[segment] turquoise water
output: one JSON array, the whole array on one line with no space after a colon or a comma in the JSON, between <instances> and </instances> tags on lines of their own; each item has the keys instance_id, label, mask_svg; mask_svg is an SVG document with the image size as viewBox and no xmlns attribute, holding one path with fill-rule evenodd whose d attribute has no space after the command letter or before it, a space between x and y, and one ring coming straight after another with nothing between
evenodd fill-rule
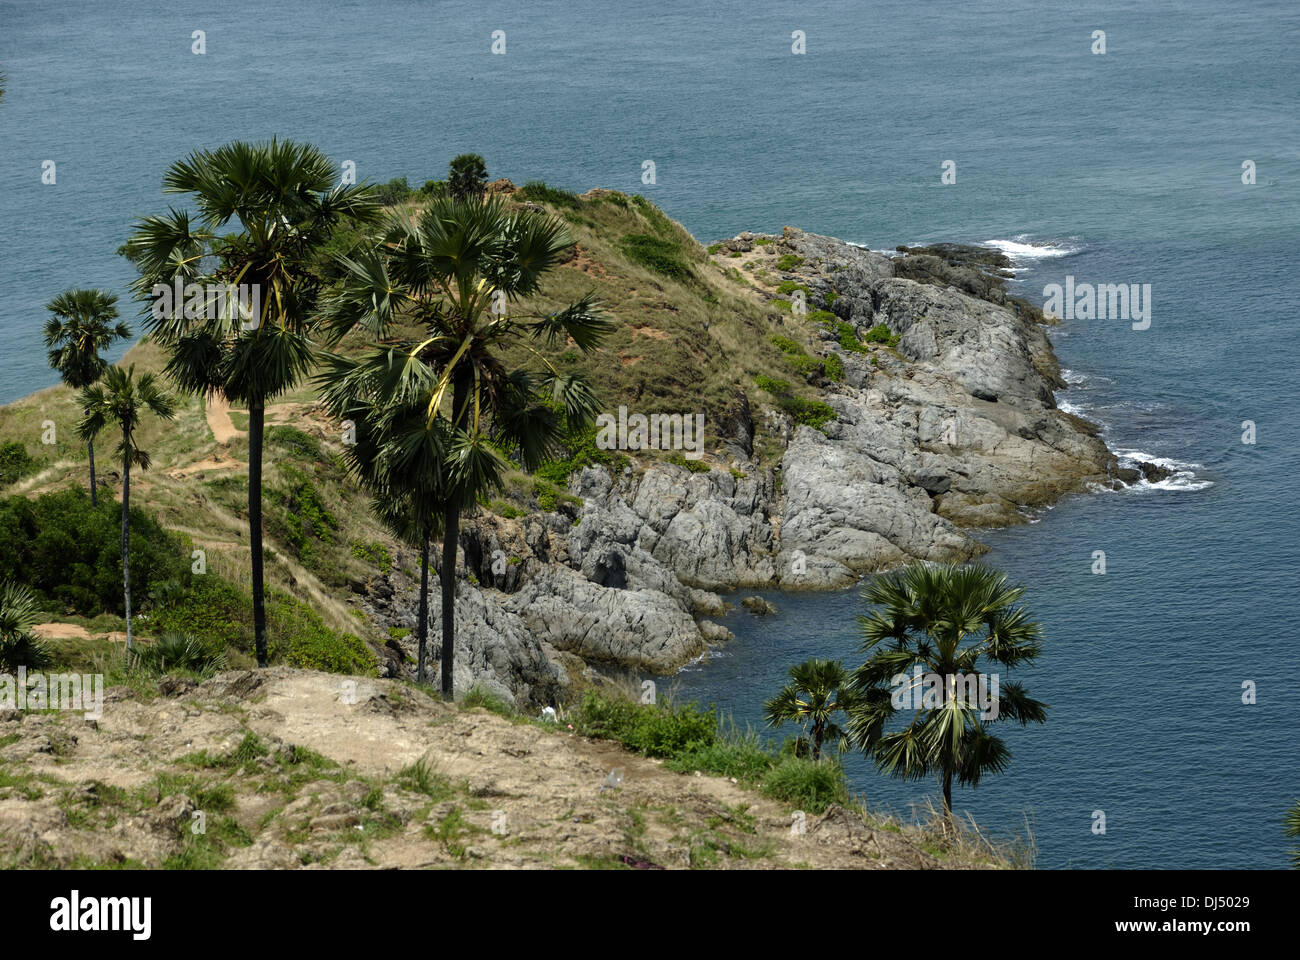
<instances>
[{"instance_id":1,"label":"turquoise water","mask_svg":"<svg viewBox=\"0 0 1300 960\"><path fill-rule=\"evenodd\" d=\"M0 133L0 403L54 382L38 341L44 302L70 286L103 285L126 297L127 264L113 254L133 219L166 206L158 186L166 166L193 148L275 135L310 140L369 179L442 177L448 158L467 149L483 153L493 176L646 193L703 240L790 224L878 247L934 240L1015 242L1026 296L1071 274L1081 281L1151 283L1155 309L1149 331L1114 320L1070 320L1055 335L1058 353L1078 385L1060 397L1104 423L1112 445L1171 460L1185 471L1167 488L1068 499L1034 524L988 535L992 561L1026 583L1050 645L1026 685L1053 706L1046 726L1011 733L1012 769L957 797L986 827L1009 832L1031 811L1042 866L1280 866L1286 861L1279 820L1300 788L1291 697L1300 674L1296 599L1294 306L1300 299L1292 252L1300 220L1300 130L1295 126L1300 10L1294 3L1147 3L999 4L505 3L39 4L0 1L0 69L8 75ZM766 623L736 616L737 644L682 679L687 690L752 720L788 665L813 653L854 658L856 599L852 595L776 597L781 614ZM850 771L867 800L901 810L933 788L884 781L859 761ZM1090 575L1091 552L1107 551L1109 573ZM1258 705L1240 704L1241 681L1258 683ZM790 33L806 31L808 55L790 55ZM1107 54L1089 53L1094 29L1107 31ZM1107 811L1108 834L1090 833L1094 809ZM505 57L488 52L495 29L507 32ZM939 184L943 161L957 162L957 184ZM1245 419L1257 422L1259 443L1239 442ZM195 29L206 30L207 54L190 53ZM57 183L41 184L42 161L55 160ZM640 183L645 159L656 161L657 184ZM1256 185L1239 180L1245 159L1257 163Z\"/></svg>"}]
</instances>

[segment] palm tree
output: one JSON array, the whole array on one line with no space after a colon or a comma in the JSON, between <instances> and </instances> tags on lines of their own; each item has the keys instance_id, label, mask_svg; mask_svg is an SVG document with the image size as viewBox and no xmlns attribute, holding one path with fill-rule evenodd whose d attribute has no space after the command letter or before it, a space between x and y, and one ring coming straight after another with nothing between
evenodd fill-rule
<instances>
[{"instance_id":1,"label":"palm tree","mask_svg":"<svg viewBox=\"0 0 1300 960\"><path fill-rule=\"evenodd\" d=\"M79 425L80 434L89 441L111 423L121 430L122 438L116 451L123 459L123 480L121 514L121 545L123 572L124 601L128 652L134 649L131 616L129 545L129 517L130 471L133 464L145 471L150 467L150 455L136 445L135 432L144 414L152 413L162 419L171 419L175 414L174 400L161 390L154 373L143 374L137 381L133 364L128 370L116 365L107 369L100 383L85 387L79 398L86 413Z\"/></svg>"},{"instance_id":2,"label":"palm tree","mask_svg":"<svg viewBox=\"0 0 1300 960\"><path fill-rule=\"evenodd\" d=\"M1021 603L1024 587L1010 585L1004 575L983 565L919 564L877 578L863 591L863 598L876 607L869 615L858 617L868 659L852 676L859 696L849 722L849 735L882 772L904 779L919 779L932 774L939 778L946 817L952 821L952 781L976 787L984 774L1001 772L1010 760L1010 750L988 728L997 720L1045 722L1047 705L1028 697L1022 686L979 671L983 664L1009 669L1034 661L1042 647L1041 630ZM998 685L985 710L967 681L986 680L991 688L995 677ZM898 710L914 707L910 722L901 730L885 730Z\"/></svg>"},{"instance_id":3,"label":"palm tree","mask_svg":"<svg viewBox=\"0 0 1300 960\"><path fill-rule=\"evenodd\" d=\"M429 499L441 511L442 559L439 571L442 601L441 687L444 697L453 697L455 564L461 514L475 505L477 498L501 487L505 463L498 449L507 451L530 471L556 451L564 429L591 422L597 402L585 378L560 372L531 342L541 340L551 347L571 340L583 352L594 350L611 327L589 295L556 312L509 312L540 289L542 278L572 241L564 225L547 215L513 210L500 198L435 199L416 220L390 215L380 245L342 263L346 276L326 312L335 340L358 328L385 342L358 359L329 357L323 379L326 405L339 412L359 405L392 414L391 423L381 414L372 425L382 444L425 444L440 451L441 471L423 478ZM422 327L420 339L386 339L400 320ZM540 370L507 366L507 352L517 349L534 358ZM423 414L423 426L409 416L416 403Z\"/></svg>"},{"instance_id":4,"label":"palm tree","mask_svg":"<svg viewBox=\"0 0 1300 960\"><path fill-rule=\"evenodd\" d=\"M472 153L458 155L450 163L447 190L452 198L462 200L482 196L485 190L487 171L485 162L480 155Z\"/></svg>"},{"instance_id":5,"label":"palm tree","mask_svg":"<svg viewBox=\"0 0 1300 960\"><path fill-rule=\"evenodd\" d=\"M46 305L52 315L45 323L44 339L49 351L49 365L60 373L63 383L78 391L90 385L100 377L108 364L99 354L116 340L130 338L131 330L124 322L118 322L117 296L102 290L76 289L61 293ZM97 493L93 441L89 441L88 451L92 505L97 505Z\"/></svg>"},{"instance_id":6,"label":"palm tree","mask_svg":"<svg viewBox=\"0 0 1300 960\"><path fill-rule=\"evenodd\" d=\"M1284 836L1293 839L1300 838L1300 800L1297 800L1287 812L1284 819ZM1300 869L1300 847L1293 847L1288 853L1293 869Z\"/></svg>"},{"instance_id":7,"label":"palm tree","mask_svg":"<svg viewBox=\"0 0 1300 960\"><path fill-rule=\"evenodd\" d=\"M311 325L324 281L319 271L323 251L341 220L369 222L377 213L370 186L336 186L336 169L314 146L272 140L269 144L232 143L213 150L199 151L171 166L164 178L164 192L190 194L199 212L196 220L178 209L138 222L123 251L141 271L134 288L141 299L155 302L147 314L154 339L170 352L166 373L188 394L221 394L229 401L246 403L249 411L249 517L255 645L259 666L267 666L262 537L262 449L266 402L293 388L312 365ZM189 312L173 301L170 309L158 309L154 293L177 282L201 284L209 309ZM242 307L236 297L217 297L234 285L248 294ZM257 304L257 316L249 316L249 305Z\"/></svg>"},{"instance_id":8,"label":"palm tree","mask_svg":"<svg viewBox=\"0 0 1300 960\"><path fill-rule=\"evenodd\" d=\"M417 639L417 682L425 683L428 624L429 553L431 538L441 532L446 450L446 429L443 420L428 420L425 400L417 393L403 395L393 367L385 376L364 382L362 374L346 375L356 367L338 357L326 356L327 370L323 375L325 402L340 419L353 421L356 433L354 442L345 447L345 458L363 486L372 494L372 506L380 520L399 538L419 549L421 571Z\"/></svg>"},{"instance_id":9,"label":"palm tree","mask_svg":"<svg viewBox=\"0 0 1300 960\"><path fill-rule=\"evenodd\" d=\"M6 581L0 589L0 670L7 672L16 671L18 667L39 668L46 666L51 658L45 645L32 631L40 616L37 598L28 586Z\"/></svg>"},{"instance_id":10,"label":"palm tree","mask_svg":"<svg viewBox=\"0 0 1300 960\"><path fill-rule=\"evenodd\" d=\"M774 728L787 721L798 723L811 734L811 750L813 761L820 761L823 743L830 738L842 746L847 744L845 733L834 720L835 713L848 714L854 707L855 691L841 662L813 659L789 668L790 682L765 704L765 721Z\"/></svg>"}]
</instances>

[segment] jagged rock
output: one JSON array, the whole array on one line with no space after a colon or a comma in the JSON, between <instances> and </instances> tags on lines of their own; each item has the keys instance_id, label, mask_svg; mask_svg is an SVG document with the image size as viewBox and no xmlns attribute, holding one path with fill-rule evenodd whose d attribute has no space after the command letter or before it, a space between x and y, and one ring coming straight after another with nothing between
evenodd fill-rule
<instances>
[{"instance_id":1,"label":"jagged rock","mask_svg":"<svg viewBox=\"0 0 1300 960\"><path fill-rule=\"evenodd\" d=\"M758 596L749 596L742 599L741 603L744 607L757 615L764 616L776 613L776 609L775 605L763 598Z\"/></svg>"}]
</instances>

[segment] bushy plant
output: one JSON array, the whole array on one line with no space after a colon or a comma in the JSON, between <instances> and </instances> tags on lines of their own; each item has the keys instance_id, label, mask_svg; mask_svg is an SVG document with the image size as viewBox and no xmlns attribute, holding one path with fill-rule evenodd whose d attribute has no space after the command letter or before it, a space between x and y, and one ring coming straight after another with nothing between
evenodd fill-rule
<instances>
[{"instance_id":1,"label":"bushy plant","mask_svg":"<svg viewBox=\"0 0 1300 960\"><path fill-rule=\"evenodd\" d=\"M620 247L629 260L653 272L682 282L693 277L693 271L682 255L681 246L677 242L648 234L635 233L626 235L620 242Z\"/></svg>"},{"instance_id":2,"label":"bushy plant","mask_svg":"<svg viewBox=\"0 0 1300 960\"><path fill-rule=\"evenodd\" d=\"M29 585L43 603L59 605L69 612L92 617L106 611L122 615L121 505L108 499L93 507L85 490L73 487L32 498L13 497L0 501L0 540L7 548L0 552L0 580L11 580ZM186 585L190 579L188 538L163 529L154 517L138 507L130 510L130 547L132 582L139 597L157 596L163 584Z\"/></svg>"},{"instance_id":3,"label":"bushy plant","mask_svg":"<svg viewBox=\"0 0 1300 960\"><path fill-rule=\"evenodd\" d=\"M694 704L672 706L663 704L641 704L625 698L607 696L595 690L588 690L573 716L575 730L586 736L616 740L633 750L652 757L670 757L689 750L695 750L712 745L717 740L717 717L713 708L705 710Z\"/></svg>"}]
</instances>

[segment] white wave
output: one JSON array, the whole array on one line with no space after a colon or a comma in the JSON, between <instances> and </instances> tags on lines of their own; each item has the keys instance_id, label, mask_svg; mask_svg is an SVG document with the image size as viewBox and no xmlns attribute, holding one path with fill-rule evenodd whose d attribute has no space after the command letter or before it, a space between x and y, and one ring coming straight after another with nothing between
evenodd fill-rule
<instances>
[{"instance_id":1,"label":"white wave","mask_svg":"<svg viewBox=\"0 0 1300 960\"><path fill-rule=\"evenodd\" d=\"M1083 409L1082 407L1067 400L1057 399L1057 407L1060 411L1077 416L1083 416Z\"/></svg>"},{"instance_id":2,"label":"white wave","mask_svg":"<svg viewBox=\"0 0 1300 960\"><path fill-rule=\"evenodd\" d=\"M1062 377L1067 384L1071 386L1075 386L1086 383L1091 379L1089 375L1072 370L1064 367L1061 371Z\"/></svg>"},{"instance_id":3,"label":"white wave","mask_svg":"<svg viewBox=\"0 0 1300 960\"><path fill-rule=\"evenodd\" d=\"M1184 461L1173 458L1156 456L1133 448L1115 448L1114 452L1122 465L1131 468L1136 468L1138 462L1145 462L1170 470L1171 476L1155 482L1148 481L1145 477L1130 485L1130 489L1149 490L1198 491L1212 486L1214 482L1197 476L1196 471L1202 468L1201 464Z\"/></svg>"},{"instance_id":4,"label":"white wave","mask_svg":"<svg viewBox=\"0 0 1300 960\"><path fill-rule=\"evenodd\" d=\"M1026 242L1024 236L1013 239L995 239L983 241L983 245L995 248L1014 260L1037 260L1064 257L1080 252L1082 245L1064 245L1053 242L1038 243Z\"/></svg>"}]
</instances>

